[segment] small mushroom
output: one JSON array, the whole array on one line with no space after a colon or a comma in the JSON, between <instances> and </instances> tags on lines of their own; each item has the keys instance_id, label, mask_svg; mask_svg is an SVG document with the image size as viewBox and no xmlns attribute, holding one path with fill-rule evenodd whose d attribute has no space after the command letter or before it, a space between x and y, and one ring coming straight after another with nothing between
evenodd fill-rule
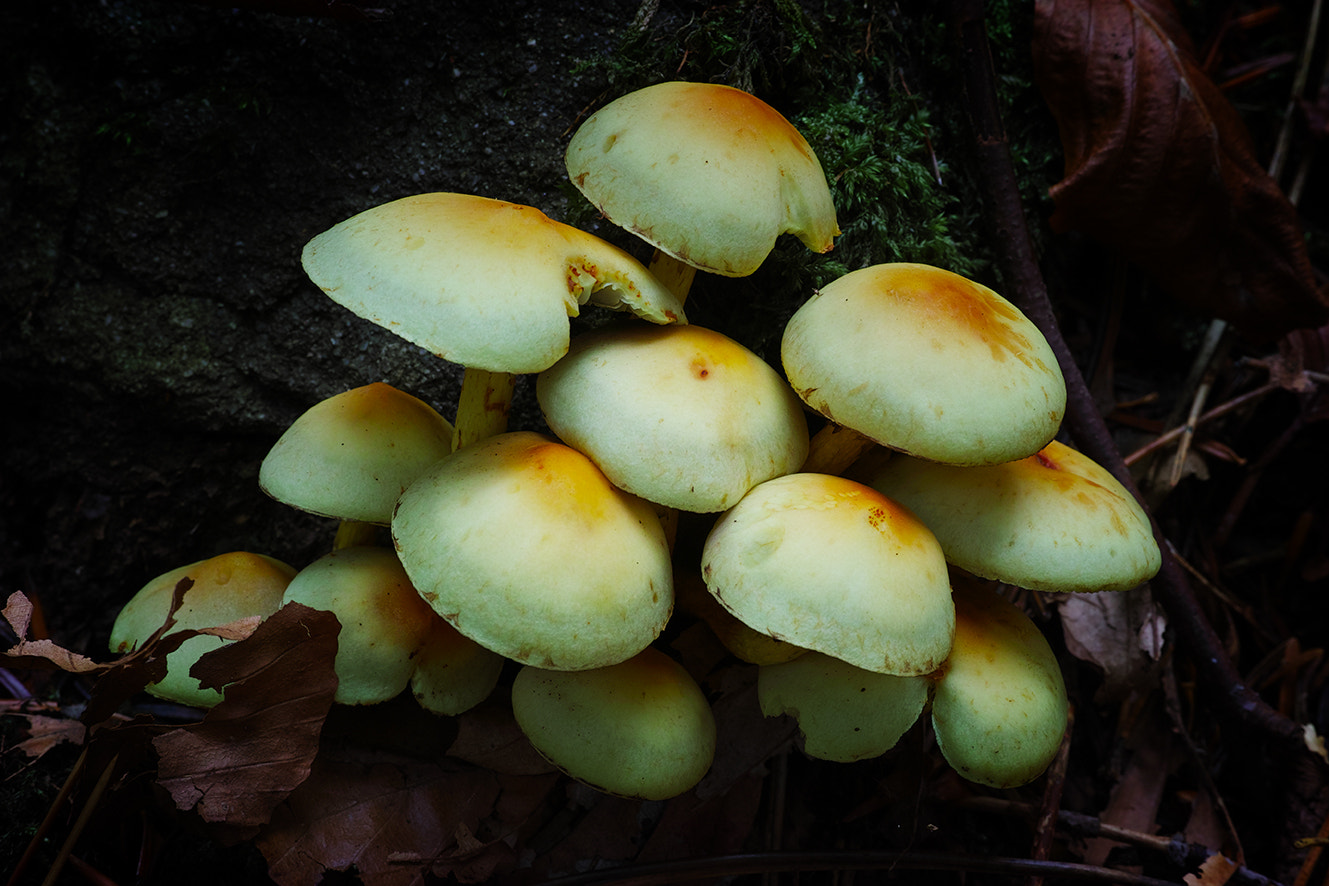
<instances>
[{"instance_id":1,"label":"small mushroom","mask_svg":"<svg viewBox=\"0 0 1329 886\"><path fill-rule=\"evenodd\" d=\"M896 263L872 266L843 275L812 296L789 320L782 340L782 361L791 386L808 405L832 421L884 446L928 460L962 465L993 464L1030 456L1054 438L1065 409L1065 384L1055 356L1037 327L1014 306L987 287L950 272L923 264ZM836 465L811 464L804 469L839 473L848 463L840 459ZM820 443L814 438L814 456Z\"/></svg>"},{"instance_id":2,"label":"small mushroom","mask_svg":"<svg viewBox=\"0 0 1329 886\"><path fill-rule=\"evenodd\" d=\"M570 673L529 667L521 668L512 685L512 706L517 723L539 753L567 774L604 792L631 798L664 800L687 791L701 780L713 762L717 726L704 694L686 670L662 652L649 647L628 660L606 667Z\"/></svg>"},{"instance_id":3,"label":"small mushroom","mask_svg":"<svg viewBox=\"0 0 1329 886\"><path fill-rule=\"evenodd\" d=\"M384 383L374 383L337 394L314 405L287 428L263 460L259 475L259 486L272 498L304 511L342 520L388 525L398 496L426 469L451 452L453 427L424 401Z\"/></svg>"},{"instance_id":4,"label":"small mushroom","mask_svg":"<svg viewBox=\"0 0 1329 886\"><path fill-rule=\"evenodd\" d=\"M268 556L245 552L230 552L171 570L146 583L122 609L112 627L109 641L110 651L123 654L135 650L166 622L176 587L186 577L193 581L176 613L174 630L215 628L250 617L266 618L281 607L284 591L296 572L295 568ZM167 657L167 675L160 681L145 687L148 694L185 705L208 708L222 701L222 692L204 688L188 673L201 656L230 642L214 635L198 635L187 639Z\"/></svg>"},{"instance_id":5,"label":"small mushroom","mask_svg":"<svg viewBox=\"0 0 1329 886\"><path fill-rule=\"evenodd\" d=\"M1019 608L973 580L955 580L956 629L954 647L937 680L930 711L939 750L954 769L970 781L993 787L1015 787L1033 780L1045 771L1059 748L1066 726L1069 706L1063 679L1055 656L1041 632Z\"/></svg>"},{"instance_id":6,"label":"small mushroom","mask_svg":"<svg viewBox=\"0 0 1329 886\"><path fill-rule=\"evenodd\" d=\"M758 698L764 716L773 717L788 713L796 719L803 738L803 751L812 757L835 762L848 762L880 756L893 748L926 708L931 682L927 676L898 676L867 671L822 653L810 652L788 662L763 666L758 670Z\"/></svg>"},{"instance_id":7,"label":"small mushroom","mask_svg":"<svg viewBox=\"0 0 1329 886\"><path fill-rule=\"evenodd\" d=\"M632 257L595 236L552 220L532 207L465 194L433 193L404 198L371 208L314 237L303 249L302 261L307 274L332 300L440 357L466 367L454 433L454 449L505 429L515 374L540 372L564 354L570 339L569 319L587 302L624 309L655 323L685 322L681 302Z\"/></svg>"},{"instance_id":8,"label":"small mushroom","mask_svg":"<svg viewBox=\"0 0 1329 886\"><path fill-rule=\"evenodd\" d=\"M504 658L463 635L432 611L431 628L417 655L410 683L411 691L421 707L438 715L455 716L468 710L486 699L497 685L505 662Z\"/></svg>"},{"instance_id":9,"label":"small mushroom","mask_svg":"<svg viewBox=\"0 0 1329 886\"><path fill-rule=\"evenodd\" d=\"M538 376L536 392L547 423L562 441L587 454L617 486L653 502L687 511L714 512L729 508L757 483L798 469L807 455L808 433L801 403L778 373L751 351L721 333L696 326L635 326L599 330L576 338L566 356Z\"/></svg>"},{"instance_id":10,"label":"small mushroom","mask_svg":"<svg viewBox=\"0 0 1329 886\"><path fill-rule=\"evenodd\" d=\"M1035 590L1063 592L1086 592L1131 589L1152 577L1160 567L1161 554L1148 517L1134 497L1104 468L1070 447L1054 440L1033 456L999 465L966 467L938 464L899 455L855 470L855 477L913 510L935 534L949 562L973 574Z\"/></svg>"},{"instance_id":11,"label":"small mushroom","mask_svg":"<svg viewBox=\"0 0 1329 886\"><path fill-rule=\"evenodd\" d=\"M792 233L816 253L828 252L840 231L823 169L805 138L779 113L763 101L741 90L710 83L664 82L624 95L593 113L572 136L566 155L567 172L575 186L612 221L647 241L679 264L651 268L684 297L696 268L728 276L746 276L760 267L781 233Z\"/></svg>"},{"instance_id":12,"label":"small mushroom","mask_svg":"<svg viewBox=\"0 0 1329 886\"><path fill-rule=\"evenodd\" d=\"M647 646L663 630L673 606L672 571L666 535L650 504L615 487L585 455L544 435L522 430L493 436L453 453L424 474L400 497L391 530L403 566L423 598L461 633L505 657L544 668L573 670L598 667L624 660Z\"/></svg>"},{"instance_id":13,"label":"small mushroom","mask_svg":"<svg viewBox=\"0 0 1329 886\"><path fill-rule=\"evenodd\" d=\"M757 486L719 519L704 542L701 574L712 594L733 614L754 629L798 646L827 653L869 671L906 676L930 673L944 661L950 649L954 624L954 611L943 553L932 533L906 509L865 485L830 475L799 473L776 478Z\"/></svg>"}]
</instances>

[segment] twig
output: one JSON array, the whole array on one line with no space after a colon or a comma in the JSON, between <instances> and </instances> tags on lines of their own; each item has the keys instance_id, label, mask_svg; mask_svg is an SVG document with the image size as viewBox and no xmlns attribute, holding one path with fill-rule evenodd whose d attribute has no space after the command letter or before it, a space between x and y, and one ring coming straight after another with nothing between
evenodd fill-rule
<instances>
[{"instance_id":1,"label":"twig","mask_svg":"<svg viewBox=\"0 0 1329 886\"><path fill-rule=\"evenodd\" d=\"M1281 388L1278 383L1270 382L1231 399L1194 418L1194 426L1197 428L1202 425ZM1129 467L1151 453L1175 441L1185 430L1185 426L1176 426L1123 458L1123 462Z\"/></svg>"},{"instance_id":2,"label":"twig","mask_svg":"<svg viewBox=\"0 0 1329 886\"><path fill-rule=\"evenodd\" d=\"M1001 247L999 262L1010 297L1041 330L1056 355L1066 381L1068 395L1066 424L1082 450L1114 475L1137 499L1144 502L1060 331L1034 252L1020 197L995 92L993 65L985 31L982 0L952 0L951 16L959 40L970 115L986 212ZM1242 682L1219 637L1204 616L1186 578L1170 552L1155 521L1154 530L1162 551L1162 567L1150 586L1204 679L1204 686L1218 710L1300 748L1301 731L1297 724L1274 709Z\"/></svg>"},{"instance_id":3,"label":"twig","mask_svg":"<svg viewBox=\"0 0 1329 886\"><path fill-rule=\"evenodd\" d=\"M1035 875L1089 883L1111 883L1129 886L1176 886L1172 883L1117 869L1074 863L1002 857L972 857L953 853L931 852L847 851L811 851L743 854L630 865L541 881L543 886L597 886L602 883L617 886L661 886L697 880L777 872L904 870Z\"/></svg>"}]
</instances>

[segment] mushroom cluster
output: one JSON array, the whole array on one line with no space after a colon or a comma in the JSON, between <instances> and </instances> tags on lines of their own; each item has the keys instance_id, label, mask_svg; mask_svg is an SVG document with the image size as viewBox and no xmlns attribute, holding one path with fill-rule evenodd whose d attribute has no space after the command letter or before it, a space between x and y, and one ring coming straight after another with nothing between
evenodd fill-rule
<instances>
[{"instance_id":1,"label":"mushroom cluster","mask_svg":"<svg viewBox=\"0 0 1329 886\"><path fill-rule=\"evenodd\" d=\"M335 612L341 624L337 702L372 705L409 689L430 711L456 715L490 694L506 661L519 667L512 690L513 715L536 749L569 774L610 793L658 799L688 790L707 773L716 744L715 723L697 679L655 645L676 607L699 616L734 653L759 666L759 695L766 715L795 714L809 755L843 761L885 753L929 707L939 750L966 778L988 785L1020 784L1040 774L1061 736L1067 703L1058 668L1035 625L973 575L1040 590L1089 591L1132 587L1159 566L1146 515L1103 470L1055 441L1066 393L1056 361L1038 329L998 293L940 268L900 262L852 271L812 295L785 327L780 371L724 333L687 324L683 304L696 269L729 276L752 274L785 232L824 253L839 233L825 174L807 141L774 109L743 91L708 84L663 83L620 98L591 115L573 136L565 156L571 181L609 218L656 249L649 268L618 247L522 205L467 194L427 193L373 207L312 238L302 256L309 278L341 306L466 369L452 423L424 402L382 382L342 393L312 407L276 442L259 472L262 489L289 505L342 521L332 552L300 571L274 564L273 588L244 611L261 616L288 600ZM517 374L531 374L546 427L508 430L508 408ZM160 624L160 581L153 601L128 605L112 642L128 648ZM588 302L630 314L573 338L569 322ZM697 562L678 559L694 547L674 544L679 511L703 529ZM189 606L199 607L210 574L195 565Z\"/></svg>"}]
</instances>

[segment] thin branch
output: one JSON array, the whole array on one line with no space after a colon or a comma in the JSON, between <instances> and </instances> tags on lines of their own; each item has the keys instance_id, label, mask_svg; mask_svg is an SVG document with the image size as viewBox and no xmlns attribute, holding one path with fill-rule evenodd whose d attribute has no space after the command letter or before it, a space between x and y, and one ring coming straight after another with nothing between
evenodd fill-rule
<instances>
[{"instance_id":1,"label":"thin branch","mask_svg":"<svg viewBox=\"0 0 1329 886\"><path fill-rule=\"evenodd\" d=\"M1066 381L1068 395L1066 424L1081 449L1113 474L1138 500L1143 500L1059 328L1031 242L995 92L993 66L985 30L982 0L952 0L951 17L957 33L986 212L1000 246L999 260L1008 295L1040 329L1056 354ZM1150 586L1196 666L1212 702L1222 713L1300 747L1301 728L1269 705L1242 681L1221 641L1203 613L1188 582L1155 522L1153 527L1162 551L1162 567Z\"/></svg>"}]
</instances>

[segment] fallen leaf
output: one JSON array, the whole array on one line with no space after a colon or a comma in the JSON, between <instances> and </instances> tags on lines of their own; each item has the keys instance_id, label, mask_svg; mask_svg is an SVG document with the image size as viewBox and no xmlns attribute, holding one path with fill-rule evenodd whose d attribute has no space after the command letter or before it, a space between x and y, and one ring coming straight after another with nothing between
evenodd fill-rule
<instances>
[{"instance_id":1,"label":"fallen leaf","mask_svg":"<svg viewBox=\"0 0 1329 886\"><path fill-rule=\"evenodd\" d=\"M1119 700L1132 689L1152 685L1155 664L1161 653L1165 618L1146 586L1128 591L1063 595L1057 602L1068 650L1074 657L1098 666L1103 671L1104 683L1098 694L1099 701Z\"/></svg>"},{"instance_id":2,"label":"fallen leaf","mask_svg":"<svg viewBox=\"0 0 1329 886\"><path fill-rule=\"evenodd\" d=\"M1208 856L1200 867L1199 874L1184 874L1183 879L1188 886L1222 886L1228 882L1240 865L1220 853Z\"/></svg>"},{"instance_id":3,"label":"fallen leaf","mask_svg":"<svg viewBox=\"0 0 1329 886\"><path fill-rule=\"evenodd\" d=\"M38 759L54 747L64 743L83 744L88 730L81 721L65 716L56 702L40 702L30 699L0 700L0 714L27 719L28 737L11 745L8 750L17 751L32 759Z\"/></svg>"},{"instance_id":4,"label":"fallen leaf","mask_svg":"<svg viewBox=\"0 0 1329 886\"><path fill-rule=\"evenodd\" d=\"M245 639L205 654L190 671L206 687L225 688L224 697L199 723L176 728L153 740L160 757L158 780L181 810L196 809L205 821L221 824L239 834L267 823L274 807L307 778L319 746L319 737L338 684L333 668L340 625L334 615L291 602L268 618Z\"/></svg>"},{"instance_id":5,"label":"fallen leaf","mask_svg":"<svg viewBox=\"0 0 1329 886\"><path fill-rule=\"evenodd\" d=\"M1056 231L1078 229L1112 247L1145 270L1162 289L1194 310L1224 319L1255 340L1270 341L1293 329L1322 325L1329 316L1329 304L1316 284L1296 211L1261 165L1240 116L1198 63L1191 43L1169 0L1037 0L1033 43L1036 80L1057 121L1065 156L1065 178L1051 189L1056 208L1051 223Z\"/></svg>"}]
</instances>

